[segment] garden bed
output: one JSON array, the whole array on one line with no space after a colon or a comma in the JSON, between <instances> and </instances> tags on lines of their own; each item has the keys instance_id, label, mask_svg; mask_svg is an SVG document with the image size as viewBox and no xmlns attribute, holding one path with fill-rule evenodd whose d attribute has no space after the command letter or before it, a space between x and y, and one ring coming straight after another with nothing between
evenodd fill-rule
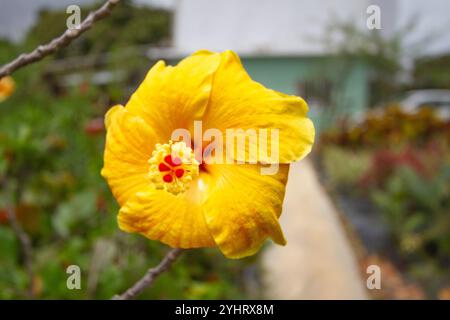
<instances>
[{"instance_id":1,"label":"garden bed","mask_svg":"<svg viewBox=\"0 0 450 320\"><path fill-rule=\"evenodd\" d=\"M381 293L377 292L374 296L380 298L447 298L450 282L449 265L450 247L450 219L449 198L450 182L449 121L438 118L431 109L424 108L414 115L402 112L400 108L392 106L375 115L368 115L364 121L354 126L344 122L337 127L323 134L318 147L318 168L324 183L334 196L335 202L351 225L365 249L365 256L361 264L376 261L385 272L383 278L387 290Z\"/></svg>"}]
</instances>

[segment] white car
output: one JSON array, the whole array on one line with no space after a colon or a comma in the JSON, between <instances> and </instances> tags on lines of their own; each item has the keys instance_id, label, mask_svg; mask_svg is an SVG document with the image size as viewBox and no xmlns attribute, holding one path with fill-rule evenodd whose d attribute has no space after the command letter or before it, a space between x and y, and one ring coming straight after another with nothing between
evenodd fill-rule
<instances>
[{"instance_id":1,"label":"white car","mask_svg":"<svg viewBox=\"0 0 450 320\"><path fill-rule=\"evenodd\" d=\"M425 90L418 90L408 91L404 99L400 103L403 110L414 113L420 108L425 106L433 108L436 110L436 114L441 118L446 119L450 119L450 90L434 89L427 89Z\"/></svg>"}]
</instances>

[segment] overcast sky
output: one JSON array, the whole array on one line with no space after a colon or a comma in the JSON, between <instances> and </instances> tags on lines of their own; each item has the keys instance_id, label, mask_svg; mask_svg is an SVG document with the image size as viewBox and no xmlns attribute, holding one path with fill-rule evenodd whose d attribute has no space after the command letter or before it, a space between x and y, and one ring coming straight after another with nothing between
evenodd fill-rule
<instances>
[{"instance_id":1,"label":"overcast sky","mask_svg":"<svg viewBox=\"0 0 450 320\"><path fill-rule=\"evenodd\" d=\"M450 15L450 0L397 0L398 4L397 6L398 24L401 25L415 16L419 17L418 25L411 38L413 42L426 36L426 35L435 34L437 38L431 45L427 45L427 53L435 53L450 52ZM44 7L63 8L71 4L84 4L98 2L94 0L0 0L0 37L8 37L16 40L21 38L34 21L38 10ZM168 8L172 8L176 2L181 0L133 0L137 3L142 4L149 4ZM194 0L182 0L185 1L196 1ZM315 0L317 3L321 0ZM281 0L280 5L284 2Z\"/></svg>"}]
</instances>

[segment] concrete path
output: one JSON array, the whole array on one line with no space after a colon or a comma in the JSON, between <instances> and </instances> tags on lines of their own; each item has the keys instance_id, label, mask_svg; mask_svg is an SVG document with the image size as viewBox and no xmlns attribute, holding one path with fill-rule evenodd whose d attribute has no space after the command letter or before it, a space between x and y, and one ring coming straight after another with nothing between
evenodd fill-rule
<instances>
[{"instance_id":1,"label":"concrete path","mask_svg":"<svg viewBox=\"0 0 450 320\"><path fill-rule=\"evenodd\" d=\"M280 221L288 243L283 247L271 244L262 254L264 297L270 299L366 299L365 285L366 281L360 277L355 257L333 205L321 184L311 163L306 160L291 166L282 216Z\"/></svg>"}]
</instances>

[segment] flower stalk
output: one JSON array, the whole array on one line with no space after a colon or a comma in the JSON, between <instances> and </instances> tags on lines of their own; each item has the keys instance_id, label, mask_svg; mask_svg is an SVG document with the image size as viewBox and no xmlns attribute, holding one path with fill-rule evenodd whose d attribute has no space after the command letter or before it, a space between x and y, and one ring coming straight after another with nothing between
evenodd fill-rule
<instances>
[{"instance_id":1,"label":"flower stalk","mask_svg":"<svg viewBox=\"0 0 450 320\"><path fill-rule=\"evenodd\" d=\"M177 248L169 251L160 263L155 267L148 269L145 275L132 286L123 293L119 295L115 295L111 300L128 300L133 299L143 292L147 288L151 286L158 276L168 270L184 250Z\"/></svg>"},{"instance_id":2,"label":"flower stalk","mask_svg":"<svg viewBox=\"0 0 450 320\"><path fill-rule=\"evenodd\" d=\"M40 45L31 52L22 54L10 62L0 67L0 78L4 77L11 74L18 69L34 62L40 61L45 57L69 45L73 40L77 38L83 33L88 30L98 21L108 16L113 8L117 5L120 0L108 0L98 9L90 13L80 24L78 28L72 29L67 29L63 34L44 45Z\"/></svg>"}]
</instances>

